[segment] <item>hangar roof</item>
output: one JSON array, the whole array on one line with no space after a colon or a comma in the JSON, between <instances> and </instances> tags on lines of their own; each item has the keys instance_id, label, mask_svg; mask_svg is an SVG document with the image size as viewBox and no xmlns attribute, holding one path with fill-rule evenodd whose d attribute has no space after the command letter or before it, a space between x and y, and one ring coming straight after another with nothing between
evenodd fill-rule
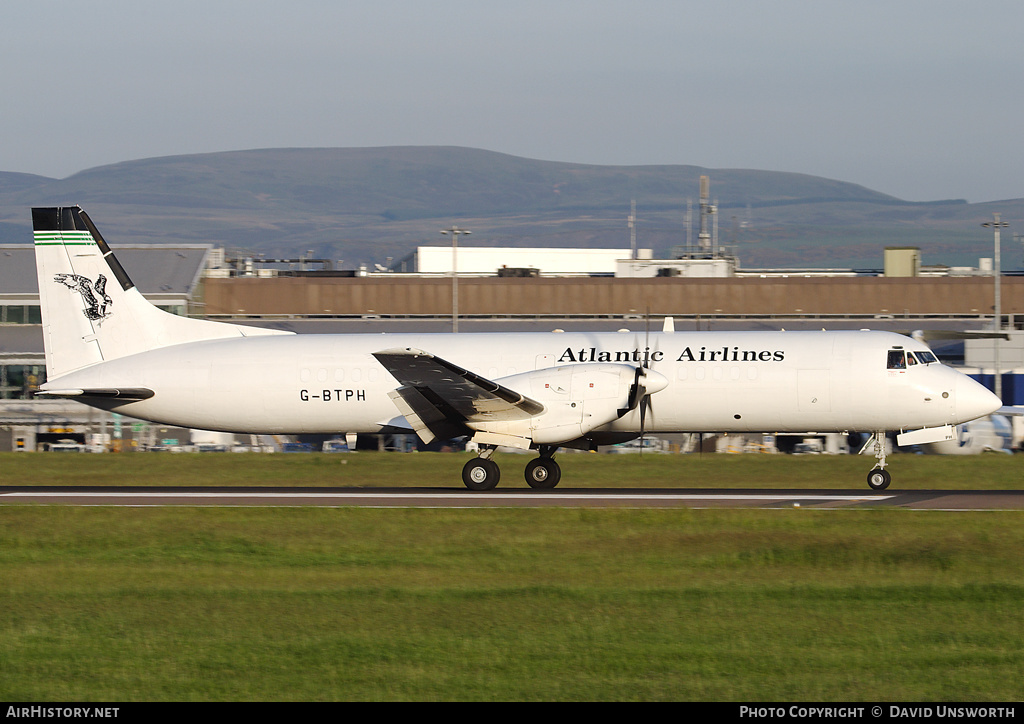
<instances>
[{"instance_id":1,"label":"hangar roof","mask_svg":"<svg viewBox=\"0 0 1024 724\"><path fill-rule=\"evenodd\" d=\"M183 300L190 298L194 291L212 246L201 244L182 244L178 245L119 245L114 250L123 267L128 270L133 282L143 295L154 301ZM0 299L26 296L37 297L38 289L34 250L34 246L30 244L0 244Z\"/></svg>"}]
</instances>

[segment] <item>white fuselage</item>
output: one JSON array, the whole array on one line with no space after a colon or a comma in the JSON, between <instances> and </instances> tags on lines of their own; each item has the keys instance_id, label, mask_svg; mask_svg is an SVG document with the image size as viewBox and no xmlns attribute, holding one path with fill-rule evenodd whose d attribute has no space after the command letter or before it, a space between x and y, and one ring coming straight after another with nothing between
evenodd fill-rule
<instances>
[{"instance_id":1,"label":"white fuselage","mask_svg":"<svg viewBox=\"0 0 1024 724\"><path fill-rule=\"evenodd\" d=\"M669 380L665 388L651 395L644 428L651 432L743 431L776 432L901 430L961 423L993 411L995 398L975 381L939 363L921 364L905 369L887 369L886 354L891 349L927 350L910 338L885 332L817 332L554 333L319 335L260 336L192 342L155 349L96 364L50 381L47 386L92 388L135 387L152 389L152 398L120 404L116 411L138 418L187 427L245 433L293 433L377 432L386 426L406 426L388 393L400 385L371 354L389 348L420 348L493 381L560 365L600 362L649 367ZM640 413L635 409L600 429L609 432L640 432Z\"/></svg>"}]
</instances>

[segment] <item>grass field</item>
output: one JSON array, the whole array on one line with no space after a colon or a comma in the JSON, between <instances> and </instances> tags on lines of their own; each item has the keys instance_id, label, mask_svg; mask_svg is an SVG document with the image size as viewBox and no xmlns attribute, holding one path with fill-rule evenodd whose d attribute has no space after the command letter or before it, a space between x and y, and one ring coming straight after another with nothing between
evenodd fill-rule
<instances>
[{"instance_id":1,"label":"grass field","mask_svg":"<svg viewBox=\"0 0 1024 724\"><path fill-rule=\"evenodd\" d=\"M1024 512L948 513L895 510L757 510L222 508L85 508L33 505L0 507L0 699L9 701L488 700L987 701L1024 699ZM0 484L349 485L456 485L462 455L10 455L0 456ZM564 455L563 486L617 485L863 488L870 459L813 457ZM999 455L964 459L893 455L894 487L1020 488L1021 460ZM519 455L502 459L508 486L522 487Z\"/></svg>"},{"instance_id":2,"label":"grass field","mask_svg":"<svg viewBox=\"0 0 1024 724\"><path fill-rule=\"evenodd\" d=\"M463 487L460 470L472 454L436 453L383 453L363 452L351 454L115 454L103 455L0 453L0 485L110 485L333 486L390 487L394 486ZM560 487L713 487L849 488L868 491L865 478L875 461L873 456L823 456L696 454L689 455L637 454L620 455L563 453L556 456L563 470ZM888 459L894 489L948 488L957 489L1016 489L1024 485L1024 461L1019 456L992 454L969 456L890 455ZM531 455L495 455L502 470L501 488L527 488L522 472Z\"/></svg>"}]
</instances>

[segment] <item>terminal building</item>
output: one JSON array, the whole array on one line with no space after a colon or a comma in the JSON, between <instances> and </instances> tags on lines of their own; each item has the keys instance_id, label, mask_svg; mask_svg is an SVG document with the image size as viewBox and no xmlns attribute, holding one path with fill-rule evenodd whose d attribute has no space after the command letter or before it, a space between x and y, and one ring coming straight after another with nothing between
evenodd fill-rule
<instances>
[{"instance_id":1,"label":"terminal building","mask_svg":"<svg viewBox=\"0 0 1024 724\"><path fill-rule=\"evenodd\" d=\"M117 245L116 252L138 288L151 302L173 313L286 327L302 332L387 331L448 331L453 310L453 287L457 284L457 312L465 331L578 329L659 328L661 317L674 317L677 329L879 328L907 332L923 330L929 340L951 337L969 338L944 357L992 386L996 367L1000 370L1004 403L1024 406L1024 276L1000 276L1001 326L1009 340L978 339L978 333L994 329L994 276L984 259L977 268L925 267L916 249L895 247L885 250L884 269L876 271L779 269L743 270L728 254L690 254L684 258L657 260L647 250L476 249L472 247L424 247L384 270L335 270L322 260L226 259L223 252L208 245ZM46 379L33 245L0 245L0 450L35 449L69 440L75 445L146 447L220 439L208 434L169 430L109 415L73 402L34 400L31 392ZM278 441L247 440L245 444L268 445Z\"/></svg>"}]
</instances>

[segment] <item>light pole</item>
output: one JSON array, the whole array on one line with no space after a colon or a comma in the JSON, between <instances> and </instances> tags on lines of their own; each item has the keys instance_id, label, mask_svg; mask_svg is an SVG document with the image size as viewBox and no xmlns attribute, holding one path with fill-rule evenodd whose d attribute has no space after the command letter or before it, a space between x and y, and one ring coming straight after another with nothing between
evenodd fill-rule
<instances>
[{"instance_id":1,"label":"light pole","mask_svg":"<svg viewBox=\"0 0 1024 724\"><path fill-rule=\"evenodd\" d=\"M995 318L994 331L998 333L1002 331L1001 306L1001 298L1000 229L1008 227L1008 223L1001 222L1001 213L993 213L993 222L986 222L981 226L994 229L994 314ZM1000 342L999 337L994 337L994 394L1002 401L1001 386L1001 377Z\"/></svg>"},{"instance_id":2,"label":"light pole","mask_svg":"<svg viewBox=\"0 0 1024 724\"><path fill-rule=\"evenodd\" d=\"M450 229L441 230L441 235L451 235L452 239L452 329L453 333L458 333L458 291L457 268L457 240L459 235L470 235L471 231L459 228L453 225Z\"/></svg>"}]
</instances>

